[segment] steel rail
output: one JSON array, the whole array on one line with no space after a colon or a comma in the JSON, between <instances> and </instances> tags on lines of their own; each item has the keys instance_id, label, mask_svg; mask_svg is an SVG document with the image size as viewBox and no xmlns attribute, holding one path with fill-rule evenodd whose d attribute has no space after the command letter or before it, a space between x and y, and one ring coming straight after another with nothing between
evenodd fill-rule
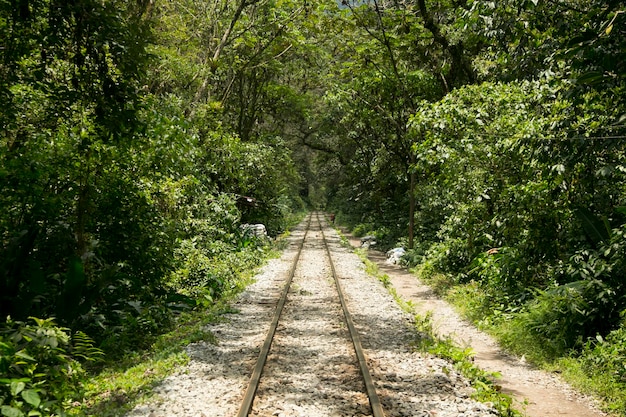
<instances>
[{"instance_id":1,"label":"steel rail","mask_svg":"<svg viewBox=\"0 0 626 417\"><path fill-rule=\"evenodd\" d=\"M303 238L299 245L297 253L281 295L275 311L274 317L258 358L256 365L254 369L240 408L237 417L247 417L251 411L254 399L255 398L259 383L268 355L278 324L290 288L307 235L311 224L312 216L310 214Z\"/></svg>"},{"instance_id":2,"label":"steel rail","mask_svg":"<svg viewBox=\"0 0 626 417\"><path fill-rule=\"evenodd\" d=\"M359 365L366 389L374 417L384 417L384 412L373 382L367 363L366 357L362 347L359 334L355 327L347 306L341 287L340 282L333 263L329 246L326 241L325 235L319 219L319 214L317 214L318 221L324 244L329 260L331 271L336 287L342 307L346 323L350 333L355 351L358 359Z\"/></svg>"},{"instance_id":3,"label":"steel rail","mask_svg":"<svg viewBox=\"0 0 626 417\"><path fill-rule=\"evenodd\" d=\"M304 236L300 242L297 254L291 268L275 311L272 322L247 388L240 408L237 417L247 417L251 411L253 403L263 371L282 312L299 260L312 220L313 214L310 214ZM316 214L317 219L333 277L344 315L358 360L360 370L364 381L372 412L374 417L385 417L384 413L367 365L367 360L363 351L359 336L347 307L345 300L325 236L319 214Z\"/></svg>"}]
</instances>

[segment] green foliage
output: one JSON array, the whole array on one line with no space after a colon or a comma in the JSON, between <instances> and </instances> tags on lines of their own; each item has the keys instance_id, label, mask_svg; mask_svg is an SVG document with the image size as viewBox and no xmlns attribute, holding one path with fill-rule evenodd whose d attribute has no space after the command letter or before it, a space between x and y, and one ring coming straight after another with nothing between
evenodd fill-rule
<instances>
[{"instance_id":1,"label":"green foliage","mask_svg":"<svg viewBox=\"0 0 626 417\"><path fill-rule=\"evenodd\" d=\"M342 38L352 51L340 84L326 96L334 129L325 135L344 138L336 144L326 139L327 147L335 151L336 166L329 163L328 200L340 218L352 224L365 224L364 234L386 227L401 242L409 244L406 209L415 201L415 244L404 258L443 292L451 290L456 298L466 298L466 313L485 326L500 326L500 335L510 348L542 363L572 352L580 353L598 334L605 337L620 326L620 313L626 307L624 293L624 218L626 152L624 134L624 34L626 30L623 7L615 2L590 0L582 2L475 2L465 5L424 2L409 10L390 4L379 7L351 2L349 21L365 41L347 35ZM410 74L422 74L407 86L394 84ZM404 109L411 109L412 115L402 119ZM409 125L406 133L397 127Z\"/></svg>"},{"instance_id":2,"label":"green foliage","mask_svg":"<svg viewBox=\"0 0 626 417\"><path fill-rule=\"evenodd\" d=\"M42 416L65 415L72 402L80 398L81 392L81 383L85 373L79 360L93 361L100 358L102 353L99 349L94 348L92 340L83 333L77 333L73 336L69 336L69 329L56 326L53 320L32 318L33 324L12 321L8 319L0 335L0 396L1 414L6 417L21 416Z\"/></svg>"},{"instance_id":3,"label":"green foliage","mask_svg":"<svg viewBox=\"0 0 626 417\"><path fill-rule=\"evenodd\" d=\"M2 2L2 15L13 29L5 39L14 47L3 49L2 87L7 96L7 104L0 112L3 123L0 152L2 198L0 267L2 271L0 312L24 319L32 314L43 316L54 314L65 324L72 324L77 317L91 309L115 269L123 262L139 254L137 248L119 240L119 236L103 238L100 228L105 229L109 219L119 227L152 228L151 219L126 178L120 178L120 159L138 126L136 114L139 103L136 87L147 59L143 49L149 38L145 32L148 23L141 6L116 1L55 5L47 0L24 3L21 13L11 13L8 3ZM140 206L135 214L128 210L128 203ZM114 247L120 252L107 254L107 243ZM148 264L147 275L153 272ZM123 249L132 249L122 255Z\"/></svg>"},{"instance_id":4,"label":"green foliage","mask_svg":"<svg viewBox=\"0 0 626 417\"><path fill-rule=\"evenodd\" d=\"M137 337L167 327L182 310L213 303L242 285L241 273L259 262L266 249L265 243L241 234L240 223L264 223L272 237L286 230L292 211L302 211L306 203L335 210L340 221L377 236L381 248L401 242L410 249L406 260L443 284L469 283L484 294L475 307L493 312L493 321L523 309L524 325L540 338L563 338L556 350L580 349L596 331L605 335L619 325L619 312L624 309L626 165L624 117L626 14L619 3L599 0L576 2L419 2L415 4L350 2L340 10L336 1L172 1L161 4L115 0L68 2L36 1L0 2L0 58L0 314L25 321L29 316L56 317L62 325L86 331L107 348L125 350L142 343ZM28 391L14 386L17 397Z\"/></svg>"},{"instance_id":5,"label":"green foliage","mask_svg":"<svg viewBox=\"0 0 626 417\"><path fill-rule=\"evenodd\" d=\"M402 257L402 261L403 265L408 266L406 267L412 268L422 263L424 258L425 253L424 249L420 246L414 246L414 248L406 251L404 256ZM401 244L399 246L405 247L407 245Z\"/></svg>"},{"instance_id":6,"label":"green foliage","mask_svg":"<svg viewBox=\"0 0 626 417\"><path fill-rule=\"evenodd\" d=\"M515 323L537 337L545 347L547 357L555 357L566 353L573 349L580 351L589 339L593 339L598 335L607 335L621 322L621 313L626 307L626 300L624 296L623 269L624 232L622 227L610 230L595 228L593 233L597 233L597 239L593 240L594 245L598 244L598 250L588 249L577 251L565 265L560 273L554 275L568 282L543 290L537 290L533 301L527 304L522 313L515 317Z\"/></svg>"},{"instance_id":7,"label":"green foliage","mask_svg":"<svg viewBox=\"0 0 626 417\"><path fill-rule=\"evenodd\" d=\"M541 84L509 83L505 85L484 84L458 90L437 103L425 106L412 121L416 133L424 138L415 145L417 166L429 181L418 182L416 190L422 205L417 214L430 229L424 229L424 239L433 241L422 260L426 269L456 275L458 283L473 280L479 283L491 297L503 300L507 311L514 311L528 299L530 287L541 288L534 294L539 296L520 324L549 344L561 343L552 350L559 353L578 346L596 332L607 332L616 322L616 313L622 308L621 287L613 273L622 268L617 258L606 259L612 254L608 242L613 240L614 250L619 251L622 245L611 225L622 221L612 205L617 203L619 194L602 177L602 169L580 170L584 164L592 165L610 159L619 165L623 154L620 144L614 144L611 153L592 142L533 137L537 128L551 129L546 123L555 124L555 115L538 109L561 108L551 97L558 90ZM554 164L555 157L563 158L566 165ZM446 190L435 197L434 188ZM439 225L437 232L431 233L433 223ZM571 116L566 114L559 117L564 120Z\"/></svg>"},{"instance_id":8,"label":"green foliage","mask_svg":"<svg viewBox=\"0 0 626 417\"><path fill-rule=\"evenodd\" d=\"M580 359L582 366L582 370L589 376L599 380L600 384L597 384L596 391L606 398L609 405L609 410L618 413L622 413L626 412L626 399L623 394L626 387L626 328L622 325L621 327L611 332L604 338L599 336L592 340L586 342L582 353Z\"/></svg>"},{"instance_id":9,"label":"green foliage","mask_svg":"<svg viewBox=\"0 0 626 417\"><path fill-rule=\"evenodd\" d=\"M458 239L450 239L443 242L437 242L432 244L427 250L424 256L424 263L434 270L440 272L454 274L459 273L467 265L468 261L467 249L463 240Z\"/></svg>"},{"instance_id":10,"label":"green foliage","mask_svg":"<svg viewBox=\"0 0 626 417\"><path fill-rule=\"evenodd\" d=\"M539 343L543 344L547 357L555 358L566 353L575 348L580 349L585 341L599 332L605 332L611 321L606 315L607 307L613 304L611 298L612 294L609 288L600 281L596 280L586 280L569 283L546 291L539 291L534 300L526 306L520 314L515 316L513 327L523 328L538 339Z\"/></svg>"},{"instance_id":11,"label":"green foliage","mask_svg":"<svg viewBox=\"0 0 626 417\"><path fill-rule=\"evenodd\" d=\"M623 351L623 323L603 337L590 332L593 337L585 338L582 333L591 329L589 324L590 316L582 309L589 309L589 303L582 298L586 296L593 301L597 296L589 291L582 293L580 288L556 288L550 291L540 292L536 298L530 294L525 298L528 302L517 308L510 305L520 305L520 300L509 300L504 296L494 296L488 293L475 281L444 291L447 296L466 317L495 336L508 351L551 372L558 372L573 386L586 393L602 398L603 408L607 411L622 415L624 408ZM570 347L565 346L568 338L575 343L570 343ZM598 283L588 285L593 289ZM568 315L575 316L571 320ZM582 326L578 323L588 323Z\"/></svg>"},{"instance_id":12,"label":"green foliage","mask_svg":"<svg viewBox=\"0 0 626 417\"><path fill-rule=\"evenodd\" d=\"M352 234L356 237L362 237L368 234L372 231L372 225L370 224L357 224L352 230Z\"/></svg>"},{"instance_id":13,"label":"green foliage","mask_svg":"<svg viewBox=\"0 0 626 417\"><path fill-rule=\"evenodd\" d=\"M415 215L415 241L404 259L444 292L453 287L457 298L468 297L467 313L486 326L502 326L501 334L509 347L523 348L528 357L544 362L581 349L598 334L604 337L620 326L620 313L625 307L623 278L626 273L623 241L626 162L624 68L626 21L622 3L588 0L581 2L473 2L463 5L446 2L412 4L348 2L338 54L341 61L325 98L324 121L317 136L307 142L324 152L313 172L326 174L324 202L360 235L386 229L395 240L410 245L408 225Z\"/></svg>"},{"instance_id":14,"label":"green foliage","mask_svg":"<svg viewBox=\"0 0 626 417\"><path fill-rule=\"evenodd\" d=\"M260 70L259 96L267 97L264 103L244 94L220 93L221 101L207 98L224 88L254 84L245 65L261 65L286 45L278 38L289 33L265 21L252 27L245 1L241 15L215 15L215 20L192 20L193 10L209 5L180 1L155 9L150 1L130 4L114 0L58 5L46 0L26 2L19 13L7 2L0 2L0 29L12 47L1 49L0 94L8 100L0 112L3 128L0 143L0 313L17 318L56 316L61 324L87 331L107 347L132 348L138 334L146 333L145 343L150 343L150 334L168 323L181 308L195 305L190 288L206 288L197 293L199 302L213 302L237 283L239 271L257 263L263 255L263 243L241 237L240 222L263 222L273 236L284 230L291 210L303 206L297 193L299 179L281 131L258 123L261 118L288 119L289 104L282 108L274 101L289 93L295 103L301 96L279 82L277 72L271 70L266 80ZM196 35L229 30L231 17L237 30L219 35L222 64L215 68L202 57L207 48ZM238 107L252 118L236 128ZM235 12L232 2L225 2L221 12ZM263 3L263 14L270 17L273 5ZM291 16L285 9L274 23ZM189 88L189 79L197 80L196 90ZM201 29L206 24L214 25L207 33ZM254 205L241 203L249 196ZM244 44L230 42L246 37ZM179 280L170 286L172 276Z\"/></svg>"},{"instance_id":15,"label":"green foliage","mask_svg":"<svg viewBox=\"0 0 626 417\"><path fill-rule=\"evenodd\" d=\"M172 325L175 316L182 311L191 309L196 302L192 299L171 294L166 300L158 299L151 303L134 300L121 300L112 305L110 311L100 316L101 321L96 323L101 329L94 329L94 333L97 333L100 346L107 354L110 359L118 358L130 352L145 348L151 345L157 335L166 330Z\"/></svg>"}]
</instances>

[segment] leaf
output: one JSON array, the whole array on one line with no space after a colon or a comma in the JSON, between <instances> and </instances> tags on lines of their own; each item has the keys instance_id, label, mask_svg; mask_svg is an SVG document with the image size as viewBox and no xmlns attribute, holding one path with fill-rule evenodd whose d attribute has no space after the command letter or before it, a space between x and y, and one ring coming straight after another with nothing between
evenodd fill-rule
<instances>
[{"instance_id":1,"label":"leaf","mask_svg":"<svg viewBox=\"0 0 626 417\"><path fill-rule=\"evenodd\" d=\"M575 211L575 215L581 220L582 226L587 236L594 244L598 244L610 238L611 232L607 223L597 216L590 210L586 208L580 208Z\"/></svg>"},{"instance_id":2,"label":"leaf","mask_svg":"<svg viewBox=\"0 0 626 417\"><path fill-rule=\"evenodd\" d=\"M15 356L31 361L36 362L36 359L26 353L23 350L16 353L15 352Z\"/></svg>"},{"instance_id":3,"label":"leaf","mask_svg":"<svg viewBox=\"0 0 626 417\"><path fill-rule=\"evenodd\" d=\"M11 381L10 389L11 393L13 396L17 396L25 387L26 386L24 382L19 381L13 381L12 383Z\"/></svg>"},{"instance_id":4,"label":"leaf","mask_svg":"<svg viewBox=\"0 0 626 417\"><path fill-rule=\"evenodd\" d=\"M599 176L605 177L611 175L615 170L616 169L612 166L608 165L602 167L596 171L596 175Z\"/></svg>"},{"instance_id":5,"label":"leaf","mask_svg":"<svg viewBox=\"0 0 626 417\"><path fill-rule=\"evenodd\" d=\"M22 398L29 404L36 408L40 405L41 401L41 399L39 395L36 391L32 389L27 389L29 390L24 390L22 393Z\"/></svg>"},{"instance_id":6,"label":"leaf","mask_svg":"<svg viewBox=\"0 0 626 417\"><path fill-rule=\"evenodd\" d=\"M12 383L13 382L29 382L32 381L28 378L18 378L20 379L12 378L0 378L0 384L4 384L8 385Z\"/></svg>"},{"instance_id":7,"label":"leaf","mask_svg":"<svg viewBox=\"0 0 626 417\"><path fill-rule=\"evenodd\" d=\"M0 409L0 413L5 417L22 417L25 415L20 410L9 406L3 405Z\"/></svg>"},{"instance_id":8,"label":"leaf","mask_svg":"<svg viewBox=\"0 0 626 417\"><path fill-rule=\"evenodd\" d=\"M579 84L594 85L601 83L604 79L604 73L597 71L590 71L579 76L575 81Z\"/></svg>"},{"instance_id":9,"label":"leaf","mask_svg":"<svg viewBox=\"0 0 626 417\"><path fill-rule=\"evenodd\" d=\"M605 30L605 34L608 35L610 34L612 30L614 25L612 24L610 24Z\"/></svg>"}]
</instances>

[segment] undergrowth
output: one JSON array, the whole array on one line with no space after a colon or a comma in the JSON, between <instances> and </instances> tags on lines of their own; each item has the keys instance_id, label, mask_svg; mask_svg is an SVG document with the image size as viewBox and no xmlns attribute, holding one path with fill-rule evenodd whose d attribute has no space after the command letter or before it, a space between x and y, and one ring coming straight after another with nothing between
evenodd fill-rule
<instances>
[{"instance_id":1,"label":"undergrowth","mask_svg":"<svg viewBox=\"0 0 626 417\"><path fill-rule=\"evenodd\" d=\"M214 343L216 338L204 328L209 323L221 320L221 316L229 310L227 303L221 302L211 307L197 310L183 315L178 319L175 329L159 336L150 348L140 352L136 352L127 355L116 362L109 362L94 376L85 384L85 400L69 414L73 416L96 416L100 417L117 416L129 411L137 404L145 400L156 385L177 369L187 364L189 359L183 348L191 343L202 341Z\"/></svg>"},{"instance_id":2,"label":"undergrowth","mask_svg":"<svg viewBox=\"0 0 626 417\"><path fill-rule=\"evenodd\" d=\"M102 351L94 347L93 341L85 334L81 332L72 333L70 329L58 326L53 319L42 319L31 317L28 322L14 321L8 318L4 327L0 329L0 415L7 417L40 416L63 416L72 405L72 401L80 397L80 383L86 374L83 365L90 361L96 361L102 357Z\"/></svg>"}]
</instances>

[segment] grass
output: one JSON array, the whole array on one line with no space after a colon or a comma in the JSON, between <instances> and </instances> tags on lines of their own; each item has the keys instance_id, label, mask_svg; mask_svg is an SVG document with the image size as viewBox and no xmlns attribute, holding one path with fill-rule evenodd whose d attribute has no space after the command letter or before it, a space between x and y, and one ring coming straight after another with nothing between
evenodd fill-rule
<instances>
[{"instance_id":1,"label":"grass","mask_svg":"<svg viewBox=\"0 0 626 417\"><path fill-rule=\"evenodd\" d=\"M623 378L615 378L614 372L594 372L592 377L585 371L583 365L578 358L570 357L564 357L556 361L555 367L572 386L582 392L594 393L603 397L603 408L607 413L617 416L622 416L626 415L626 400L624 392L624 382Z\"/></svg>"},{"instance_id":2,"label":"grass","mask_svg":"<svg viewBox=\"0 0 626 417\"><path fill-rule=\"evenodd\" d=\"M441 297L445 296L450 290L454 287L455 283L450 276L434 271L430 268L422 266L418 266L418 267L411 269L410 272L418 276L425 281L426 281L435 294Z\"/></svg>"}]
</instances>

